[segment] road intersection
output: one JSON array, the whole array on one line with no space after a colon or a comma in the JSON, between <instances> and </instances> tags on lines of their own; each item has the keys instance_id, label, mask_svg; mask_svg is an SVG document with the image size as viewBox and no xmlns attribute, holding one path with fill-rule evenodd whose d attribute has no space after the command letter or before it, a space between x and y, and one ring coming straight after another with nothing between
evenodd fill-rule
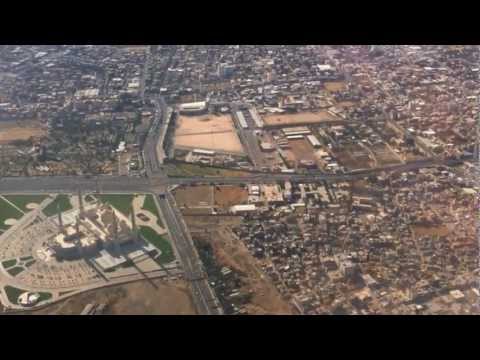
<instances>
[{"instance_id":1,"label":"road intersection","mask_svg":"<svg viewBox=\"0 0 480 360\"><path fill-rule=\"evenodd\" d=\"M215 294L209 284L204 268L181 213L176 205L175 199L168 190L171 186L210 184L210 185L285 182L309 183L316 182L337 182L350 181L385 172L403 172L440 165L454 165L454 161L442 161L430 159L392 166L338 174L312 173L303 174L289 173L275 173L253 172L241 177L206 177L200 176L178 177L169 177L162 171L165 155L163 143L166 137L173 109L169 108L162 96L158 95L149 99L155 105L155 114L143 148L143 154L145 165L145 176L141 177L125 176L55 176L33 177L6 177L0 178L0 194L75 193L80 190L84 193L152 193L165 221L178 259L182 264L186 279L190 281L192 288L192 293L197 309L200 314L210 315L223 313ZM141 97L145 101L145 76L150 64L147 56L142 82Z\"/></svg>"}]
</instances>

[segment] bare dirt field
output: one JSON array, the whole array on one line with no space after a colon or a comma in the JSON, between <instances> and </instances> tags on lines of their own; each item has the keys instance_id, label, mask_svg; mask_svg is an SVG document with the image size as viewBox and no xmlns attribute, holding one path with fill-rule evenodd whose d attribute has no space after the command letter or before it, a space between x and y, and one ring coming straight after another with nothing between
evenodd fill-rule
<instances>
[{"instance_id":1,"label":"bare dirt field","mask_svg":"<svg viewBox=\"0 0 480 360\"><path fill-rule=\"evenodd\" d=\"M292 126L312 124L328 122L335 121L341 121L343 120L331 114L326 111L321 111L317 112L306 112L291 114L276 114L266 115L262 117L266 126Z\"/></svg>"},{"instance_id":2,"label":"bare dirt field","mask_svg":"<svg viewBox=\"0 0 480 360\"><path fill-rule=\"evenodd\" d=\"M237 134L231 117L228 115L217 116L209 114L200 116L182 116L178 119L177 126L175 133L175 146L183 148L198 148L230 153L244 154L243 148Z\"/></svg>"},{"instance_id":3,"label":"bare dirt field","mask_svg":"<svg viewBox=\"0 0 480 360\"><path fill-rule=\"evenodd\" d=\"M344 108L348 108L353 107L357 105L357 102L349 101L341 101L336 104L337 107Z\"/></svg>"},{"instance_id":4,"label":"bare dirt field","mask_svg":"<svg viewBox=\"0 0 480 360\"><path fill-rule=\"evenodd\" d=\"M37 122L30 121L21 123L15 122L0 122L0 144L7 144L13 141L20 140L27 140L31 137L39 138L46 135L46 130L42 129Z\"/></svg>"},{"instance_id":5,"label":"bare dirt field","mask_svg":"<svg viewBox=\"0 0 480 360\"><path fill-rule=\"evenodd\" d=\"M231 268L241 274L245 284L242 289L247 291L252 290L253 296L250 303L245 306L249 314L295 314L293 307L288 302L283 299L267 276L262 272L258 262L249 252L245 245L231 233L230 227L241 222L241 218L233 217L217 217L186 217L187 223L193 234L200 232L203 233L208 229L212 229L212 234L210 242L214 250L215 256L218 263Z\"/></svg>"},{"instance_id":6,"label":"bare dirt field","mask_svg":"<svg viewBox=\"0 0 480 360\"><path fill-rule=\"evenodd\" d=\"M216 186L214 194L214 202L216 206L222 207L226 208L234 205L247 203L248 197L248 192L245 188L236 186Z\"/></svg>"},{"instance_id":7,"label":"bare dirt field","mask_svg":"<svg viewBox=\"0 0 480 360\"><path fill-rule=\"evenodd\" d=\"M339 163L345 167L350 170L366 169L372 167L373 164L371 160L369 159L367 151L361 147L357 145L353 145L349 146L345 146L342 151L335 151L334 154Z\"/></svg>"},{"instance_id":8,"label":"bare dirt field","mask_svg":"<svg viewBox=\"0 0 480 360\"><path fill-rule=\"evenodd\" d=\"M213 188L212 186L197 186L191 187L179 188L175 190L175 196L178 206L183 207L199 207L212 206L214 201Z\"/></svg>"},{"instance_id":9,"label":"bare dirt field","mask_svg":"<svg viewBox=\"0 0 480 360\"><path fill-rule=\"evenodd\" d=\"M295 157L296 161L300 162L301 160L305 160L312 161L316 162L316 158L314 154L315 149L314 149L306 139L299 139L297 140L290 140L289 142L291 149L291 151Z\"/></svg>"},{"instance_id":10,"label":"bare dirt field","mask_svg":"<svg viewBox=\"0 0 480 360\"><path fill-rule=\"evenodd\" d=\"M79 315L86 305L90 303L102 303L107 304L105 314L116 315L195 315L196 313L187 285L184 281L167 282L159 279L153 281L154 286L150 283L146 281L139 281L131 283L92 291L77 295L59 303L40 310L28 314L47 315L51 314L60 315Z\"/></svg>"},{"instance_id":11,"label":"bare dirt field","mask_svg":"<svg viewBox=\"0 0 480 360\"><path fill-rule=\"evenodd\" d=\"M347 87L345 83L343 82L326 82L324 85L325 89L330 92L337 92L346 90Z\"/></svg>"},{"instance_id":12,"label":"bare dirt field","mask_svg":"<svg viewBox=\"0 0 480 360\"><path fill-rule=\"evenodd\" d=\"M384 145L375 145L371 147L371 148L375 155L375 157L377 161L377 166L383 166L396 164L401 163L401 161L397 155L386 146Z\"/></svg>"},{"instance_id":13,"label":"bare dirt field","mask_svg":"<svg viewBox=\"0 0 480 360\"><path fill-rule=\"evenodd\" d=\"M180 116L177 122L177 128L176 135L180 135L199 134L203 133L216 132L235 131L235 128L232 119L230 115L222 115L218 116L211 114L195 116Z\"/></svg>"},{"instance_id":14,"label":"bare dirt field","mask_svg":"<svg viewBox=\"0 0 480 360\"><path fill-rule=\"evenodd\" d=\"M238 176L238 177L251 175L250 173L245 171L228 169L217 168L205 166L201 166L197 164L185 163L180 163L176 164L169 164L164 166L169 176L200 176L217 177L221 177Z\"/></svg>"},{"instance_id":15,"label":"bare dirt field","mask_svg":"<svg viewBox=\"0 0 480 360\"><path fill-rule=\"evenodd\" d=\"M447 226L446 225L432 226L428 226L430 227L424 226L415 225L411 227L416 237L423 236L445 236L449 234L450 232Z\"/></svg>"}]
</instances>

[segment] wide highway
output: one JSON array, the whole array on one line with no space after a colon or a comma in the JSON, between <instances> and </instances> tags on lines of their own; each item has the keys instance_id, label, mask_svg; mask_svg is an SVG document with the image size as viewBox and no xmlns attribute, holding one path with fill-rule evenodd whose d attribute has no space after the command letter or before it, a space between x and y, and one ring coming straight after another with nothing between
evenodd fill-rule
<instances>
[{"instance_id":1,"label":"wide highway","mask_svg":"<svg viewBox=\"0 0 480 360\"><path fill-rule=\"evenodd\" d=\"M229 177L204 177L200 176L182 177L170 177L162 179L160 185L187 185L206 184L219 185L224 184L229 185L253 183L266 183L283 182L288 181L298 183L314 183L323 181L336 182L347 181L364 178L371 175L386 172L404 172L413 170L441 165L448 165L451 163L445 162L441 163L433 160L421 160L415 162L397 165L354 172L335 174L315 173L305 174L283 173L253 173L245 176ZM154 178L150 180L152 186L159 186L160 182Z\"/></svg>"},{"instance_id":2,"label":"wide highway","mask_svg":"<svg viewBox=\"0 0 480 360\"><path fill-rule=\"evenodd\" d=\"M151 188L149 179L144 177L112 176L97 176L93 177L77 176L42 176L40 177L14 177L10 178L6 177L0 178L0 193L64 193L75 192L80 189L83 192L116 192L120 193L143 192L149 192Z\"/></svg>"},{"instance_id":3,"label":"wide highway","mask_svg":"<svg viewBox=\"0 0 480 360\"><path fill-rule=\"evenodd\" d=\"M158 201L173 243L180 261L182 262L186 277L190 282L192 286L193 296L197 309L200 314L209 315L218 315L223 313L215 294L210 286L197 251L194 245L189 232L171 194L168 193L158 197Z\"/></svg>"},{"instance_id":4,"label":"wide highway","mask_svg":"<svg viewBox=\"0 0 480 360\"><path fill-rule=\"evenodd\" d=\"M402 172L441 165L455 165L452 161L421 160L416 162L380 168L341 174L301 174L279 173L254 173L239 177L204 177L200 176L182 177L168 177L160 172L152 173L151 177L105 176L86 177L82 176L52 176L30 177L6 177L0 178L0 193L61 193L76 192L79 188L84 192L116 192L120 193L137 192L159 192L159 188L164 188L165 186L178 185L213 184L217 185L226 184L267 183L288 181L302 183L326 181L337 182L359 179L376 173L398 171Z\"/></svg>"}]
</instances>

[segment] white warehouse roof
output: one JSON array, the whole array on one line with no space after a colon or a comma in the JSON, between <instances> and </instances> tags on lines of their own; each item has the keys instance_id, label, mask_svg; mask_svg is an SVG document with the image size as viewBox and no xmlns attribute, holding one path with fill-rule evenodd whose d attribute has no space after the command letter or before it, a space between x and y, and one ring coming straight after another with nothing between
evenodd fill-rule
<instances>
[{"instance_id":1,"label":"white warehouse roof","mask_svg":"<svg viewBox=\"0 0 480 360\"><path fill-rule=\"evenodd\" d=\"M180 109L183 110L187 110L202 109L206 107L206 102L204 101L202 102L185 103L180 105Z\"/></svg>"},{"instance_id":2,"label":"white warehouse roof","mask_svg":"<svg viewBox=\"0 0 480 360\"><path fill-rule=\"evenodd\" d=\"M249 204L247 205L236 205L231 207L230 209L233 213L240 212L250 211L254 211L256 210L256 206L253 204Z\"/></svg>"}]
</instances>

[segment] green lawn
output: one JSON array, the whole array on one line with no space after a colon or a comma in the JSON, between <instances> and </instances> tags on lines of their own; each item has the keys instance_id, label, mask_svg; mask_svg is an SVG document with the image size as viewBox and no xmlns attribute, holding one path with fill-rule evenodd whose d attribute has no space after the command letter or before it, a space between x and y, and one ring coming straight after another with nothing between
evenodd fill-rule
<instances>
[{"instance_id":1,"label":"green lawn","mask_svg":"<svg viewBox=\"0 0 480 360\"><path fill-rule=\"evenodd\" d=\"M14 267L7 270L7 271L11 276L15 276L19 274L24 271L24 268L22 267L16 266Z\"/></svg>"},{"instance_id":2,"label":"green lawn","mask_svg":"<svg viewBox=\"0 0 480 360\"><path fill-rule=\"evenodd\" d=\"M30 211L31 210L26 207L29 203L34 203L39 204L45 199L49 196L45 195L6 195L4 197L19 208L26 212Z\"/></svg>"},{"instance_id":3,"label":"green lawn","mask_svg":"<svg viewBox=\"0 0 480 360\"><path fill-rule=\"evenodd\" d=\"M37 260L31 260L27 262L26 261L25 265L27 268L33 265L36 261Z\"/></svg>"},{"instance_id":4,"label":"green lawn","mask_svg":"<svg viewBox=\"0 0 480 360\"><path fill-rule=\"evenodd\" d=\"M131 214L131 208L134 195L128 194L117 194L109 195L103 194L105 195L95 195L99 200L110 205L127 216Z\"/></svg>"},{"instance_id":5,"label":"green lawn","mask_svg":"<svg viewBox=\"0 0 480 360\"><path fill-rule=\"evenodd\" d=\"M49 217L58 214L58 209L57 207L59 206L60 211L63 212L70 210L73 208L71 204L69 196L65 195L57 195L57 196L54 201L49 204L45 209L43 209L44 214Z\"/></svg>"},{"instance_id":6,"label":"green lawn","mask_svg":"<svg viewBox=\"0 0 480 360\"><path fill-rule=\"evenodd\" d=\"M3 199L0 199L0 228L4 229L5 230L9 228L10 226L4 224L5 220L13 218L14 219L20 219L23 215L23 214Z\"/></svg>"},{"instance_id":7,"label":"green lawn","mask_svg":"<svg viewBox=\"0 0 480 360\"><path fill-rule=\"evenodd\" d=\"M25 290L6 285L4 288L5 291L9 301L13 304L17 304L18 297L23 293L27 291ZM38 303L49 299L53 296L52 295L51 293L44 292L40 292L40 297Z\"/></svg>"},{"instance_id":8,"label":"green lawn","mask_svg":"<svg viewBox=\"0 0 480 360\"><path fill-rule=\"evenodd\" d=\"M17 304L18 297L23 293L26 291L10 286L5 286L4 289L8 298L9 301L14 304Z\"/></svg>"},{"instance_id":9,"label":"green lawn","mask_svg":"<svg viewBox=\"0 0 480 360\"><path fill-rule=\"evenodd\" d=\"M169 263L175 260L175 256L171 245L168 240L158 234L152 228L144 226L140 226L140 233L145 240L149 242L161 251L161 255L157 258L159 262L164 263Z\"/></svg>"},{"instance_id":10,"label":"green lawn","mask_svg":"<svg viewBox=\"0 0 480 360\"><path fill-rule=\"evenodd\" d=\"M40 295L38 303L48 300L52 298L52 294L50 293L44 292L40 292Z\"/></svg>"},{"instance_id":11,"label":"green lawn","mask_svg":"<svg viewBox=\"0 0 480 360\"><path fill-rule=\"evenodd\" d=\"M23 261L33 260L33 256L27 256L23 257L20 257L20 260Z\"/></svg>"},{"instance_id":12,"label":"green lawn","mask_svg":"<svg viewBox=\"0 0 480 360\"><path fill-rule=\"evenodd\" d=\"M158 209L154 200L153 195L149 194L150 195L146 195L146 196L142 209L148 211L157 216L158 221L157 222L162 228L164 227L163 223L162 223Z\"/></svg>"},{"instance_id":13,"label":"green lawn","mask_svg":"<svg viewBox=\"0 0 480 360\"><path fill-rule=\"evenodd\" d=\"M2 265L5 269L13 266L16 265L17 261L16 259L11 259L13 260L7 260L3 262L2 261Z\"/></svg>"}]
</instances>

